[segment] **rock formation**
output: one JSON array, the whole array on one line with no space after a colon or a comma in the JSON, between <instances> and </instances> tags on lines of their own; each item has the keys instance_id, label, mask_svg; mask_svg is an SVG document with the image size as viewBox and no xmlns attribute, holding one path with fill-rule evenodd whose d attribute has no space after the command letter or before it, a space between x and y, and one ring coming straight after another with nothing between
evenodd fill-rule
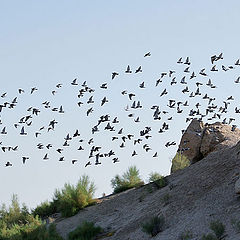
<instances>
[{"instance_id":1,"label":"rock formation","mask_svg":"<svg viewBox=\"0 0 240 240\"><path fill-rule=\"evenodd\" d=\"M180 158L185 157L189 160L190 164L195 163L205 157L211 152L219 150L225 147L231 147L235 145L240 139L240 129L233 129L232 126L218 122L211 124L206 124L194 118L184 133L182 137L179 145L178 152L182 157ZM172 172L177 169L172 166L171 171ZM173 163L174 166L174 160Z\"/></svg>"}]
</instances>

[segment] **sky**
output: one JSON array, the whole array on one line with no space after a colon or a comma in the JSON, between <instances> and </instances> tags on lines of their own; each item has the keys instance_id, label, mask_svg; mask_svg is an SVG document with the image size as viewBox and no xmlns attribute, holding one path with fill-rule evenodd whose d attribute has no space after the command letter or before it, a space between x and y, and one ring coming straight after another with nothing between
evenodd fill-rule
<instances>
[{"instance_id":1,"label":"sky","mask_svg":"<svg viewBox=\"0 0 240 240\"><path fill-rule=\"evenodd\" d=\"M176 63L180 57L189 57L191 62L191 71L199 72L203 68L210 69L211 65L210 59L212 55L223 53L224 59L218 64L219 70L222 64L227 66L232 65L240 57L238 51L240 36L238 25L240 2L215 0L209 1L175 1L143 0L121 1L70 1L26 1L8 1L0 0L0 94L7 93L5 98L0 98L0 104L12 101L16 96L18 103L13 109L4 108L0 114L1 123L0 128L6 127L8 135L0 135L1 146L19 146L17 151L0 151L0 203L9 203L13 193L17 194L21 202L32 208L44 200L51 200L55 189L63 187L64 183L76 184L80 176L87 174L97 187L95 197L101 197L103 193L112 194L111 179L117 174L122 174L129 166L136 165L146 183L150 172L158 172L164 176L170 173L171 161L177 150L181 137L181 130L187 127L185 120L189 110L197 103L182 93L183 86L179 84L173 87L169 84L169 79L155 87L156 80L160 78L162 72L176 70L176 77L179 82L183 76L184 67ZM220 104L231 95L236 96L235 103L229 110L229 115L236 117L236 125L238 120L233 109L237 106L239 91L234 81L239 75L239 70L236 66L233 71L209 73L207 80L199 77L199 81L207 81L210 76L217 89L211 89L203 85L201 89L216 98L216 104ZM147 126L152 127L151 138L143 141L151 147L151 151L145 152L141 144L136 146L130 141L126 143L126 148L120 149L121 140L111 141L111 136L118 136L117 131L123 126L125 134L133 134L135 138ZM86 142L93 137L94 145L102 147L101 152L107 152L113 149L121 162L113 164L111 158L101 159L102 164L95 166L94 159L88 159L90 145ZM104 130L105 122L98 133L91 134L92 127L97 124L99 117L108 113L112 120L118 116L119 122L114 133ZM30 106L41 110L38 116L33 116L31 126L24 125L27 135L20 136L21 123L18 128L13 127L21 117L31 114L27 110ZM166 107L169 99L189 100L190 107L182 114L177 114L175 110ZM133 104L127 96L120 93L125 90L136 95L133 100L140 100L144 108L136 110L124 111L125 106ZM170 111L160 122L152 120L153 110L149 109L154 105L159 105L161 110ZM70 147L63 147L64 139L68 133L72 136L76 129L81 133L80 138L71 140ZM87 93L80 100L77 96L84 80L95 92ZM157 132L170 115L174 118L170 123L170 130L163 134ZM58 122L54 131L47 132L48 122L54 119ZM133 72L142 65L142 73L124 74L128 64ZM64 114L53 112L52 108L63 106ZM127 115L132 112L135 118L140 116L140 123L136 123ZM110 102L100 107L101 100L105 95ZM175 141L177 144L168 148L164 146L167 141ZM62 156L55 151L58 147L65 148ZM85 104L92 94L95 104ZM21 160L22 156L28 156L29 160L24 165ZM36 138L34 133L45 127L40 136ZM161 92L166 88L169 94L160 98ZM51 108L45 109L43 103L49 100ZM86 112L91 106L95 110L87 117ZM195 82L191 81L188 86L196 90ZM80 144L86 149L81 152L76 150ZM118 72L119 76L112 80L112 72ZM139 84L144 81L147 88L140 89ZM107 83L108 89L99 88L102 83ZM74 86L70 83L76 78L79 85ZM39 143L44 144L44 149L36 149ZM53 146L49 151L45 146L50 142ZM4 167L7 161L12 163L13 167ZM32 94L29 93L32 87L39 89ZM151 57L143 57L146 52L151 52ZM47 152L49 157L47 161L42 160ZM84 167L89 160L92 162L92 166ZM24 93L18 94L18 88L24 89ZM64 162L58 162L60 156L65 158ZM137 156L131 157L133 150L137 152ZM152 157L155 152L159 152L157 158ZM85 103L78 108L78 101ZM207 105L199 99L203 108ZM58 83L62 84L61 88L55 88ZM71 164L72 159L78 160L75 164ZM79 143L78 139L84 139L83 143ZM54 89L56 94L51 94Z\"/></svg>"}]
</instances>

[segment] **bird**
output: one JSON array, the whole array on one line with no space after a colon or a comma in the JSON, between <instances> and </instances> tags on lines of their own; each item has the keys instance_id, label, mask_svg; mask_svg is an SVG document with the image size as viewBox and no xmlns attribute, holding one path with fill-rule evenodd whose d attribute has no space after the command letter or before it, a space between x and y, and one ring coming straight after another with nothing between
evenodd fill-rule
<instances>
[{"instance_id":1,"label":"bird","mask_svg":"<svg viewBox=\"0 0 240 240\"><path fill-rule=\"evenodd\" d=\"M142 72L142 69L140 65L136 70L135 73Z\"/></svg>"},{"instance_id":2,"label":"bird","mask_svg":"<svg viewBox=\"0 0 240 240\"><path fill-rule=\"evenodd\" d=\"M63 150L63 149L58 148L56 151L61 154Z\"/></svg>"},{"instance_id":3,"label":"bird","mask_svg":"<svg viewBox=\"0 0 240 240\"><path fill-rule=\"evenodd\" d=\"M71 85L77 86L78 85L77 80L77 78L75 78L71 83Z\"/></svg>"},{"instance_id":4,"label":"bird","mask_svg":"<svg viewBox=\"0 0 240 240\"><path fill-rule=\"evenodd\" d=\"M186 80L185 82L186 76L185 76L181 79L180 83L183 84L187 84Z\"/></svg>"},{"instance_id":5,"label":"bird","mask_svg":"<svg viewBox=\"0 0 240 240\"><path fill-rule=\"evenodd\" d=\"M240 77L239 77L233 82L237 83L240 83Z\"/></svg>"},{"instance_id":6,"label":"bird","mask_svg":"<svg viewBox=\"0 0 240 240\"><path fill-rule=\"evenodd\" d=\"M61 88L62 86L61 82L60 84L59 82L56 86L57 88Z\"/></svg>"},{"instance_id":7,"label":"bird","mask_svg":"<svg viewBox=\"0 0 240 240\"><path fill-rule=\"evenodd\" d=\"M13 164L8 161L5 165L5 167L11 167L12 165Z\"/></svg>"},{"instance_id":8,"label":"bird","mask_svg":"<svg viewBox=\"0 0 240 240\"><path fill-rule=\"evenodd\" d=\"M191 64L189 60L189 57L187 57L184 63L185 64L190 65Z\"/></svg>"},{"instance_id":9,"label":"bird","mask_svg":"<svg viewBox=\"0 0 240 240\"><path fill-rule=\"evenodd\" d=\"M116 72L113 72L112 75L112 80L117 76L120 74Z\"/></svg>"},{"instance_id":10,"label":"bird","mask_svg":"<svg viewBox=\"0 0 240 240\"><path fill-rule=\"evenodd\" d=\"M145 83L143 82L141 83L140 83L139 87L141 88L145 88L145 84L144 86Z\"/></svg>"},{"instance_id":11,"label":"bird","mask_svg":"<svg viewBox=\"0 0 240 240\"><path fill-rule=\"evenodd\" d=\"M148 52L143 56L146 57L150 57L152 55L150 54L152 53Z\"/></svg>"},{"instance_id":12,"label":"bird","mask_svg":"<svg viewBox=\"0 0 240 240\"><path fill-rule=\"evenodd\" d=\"M6 129L6 127L4 127L1 132L1 134L7 134Z\"/></svg>"},{"instance_id":13,"label":"bird","mask_svg":"<svg viewBox=\"0 0 240 240\"><path fill-rule=\"evenodd\" d=\"M160 95L160 97L164 95L168 94L166 87Z\"/></svg>"},{"instance_id":14,"label":"bird","mask_svg":"<svg viewBox=\"0 0 240 240\"><path fill-rule=\"evenodd\" d=\"M179 58L180 59L176 62L179 64L182 64L183 63L182 58L183 57Z\"/></svg>"},{"instance_id":15,"label":"bird","mask_svg":"<svg viewBox=\"0 0 240 240\"><path fill-rule=\"evenodd\" d=\"M81 135L80 134L78 130L77 129L73 135L73 137L77 137Z\"/></svg>"},{"instance_id":16,"label":"bird","mask_svg":"<svg viewBox=\"0 0 240 240\"><path fill-rule=\"evenodd\" d=\"M62 106L60 106L59 111L59 113L64 113L64 111Z\"/></svg>"},{"instance_id":17,"label":"bird","mask_svg":"<svg viewBox=\"0 0 240 240\"><path fill-rule=\"evenodd\" d=\"M125 73L132 73L131 69L130 71L130 66L128 65L126 70Z\"/></svg>"},{"instance_id":18,"label":"bird","mask_svg":"<svg viewBox=\"0 0 240 240\"><path fill-rule=\"evenodd\" d=\"M101 101L101 106L102 106L109 101L107 99L105 96Z\"/></svg>"},{"instance_id":19,"label":"bird","mask_svg":"<svg viewBox=\"0 0 240 240\"><path fill-rule=\"evenodd\" d=\"M100 88L105 89L107 89L107 83L103 83L100 87Z\"/></svg>"},{"instance_id":20,"label":"bird","mask_svg":"<svg viewBox=\"0 0 240 240\"><path fill-rule=\"evenodd\" d=\"M132 157L138 154L137 153L135 150L134 150L132 154Z\"/></svg>"},{"instance_id":21,"label":"bird","mask_svg":"<svg viewBox=\"0 0 240 240\"><path fill-rule=\"evenodd\" d=\"M27 159L28 161L29 157L23 156L22 159L23 164L27 163L26 162Z\"/></svg>"},{"instance_id":22,"label":"bird","mask_svg":"<svg viewBox=\"0 0 240 240\"><path fill-rule=\"evenodd\" d=\"M19 94L21 94L25 92L23 89L19 88L18 90Z\"/></svg>"},{"instance_id":23,"label":"bird","mask_svg":"<svg viewBox=\"0 0 240 240\"><path fill-rule=\"evenodd\" d=\"M85 165L85 167L92 165L91 164L91 162L89 160Z\"/></svg>"},{"instance_id":24,"label":"bird","mask_svg":"<svg viewBox=\"0 0 240 240\"><path fill-rule=\"evenodd\" d=\"M115 163L119 162L119 159L118 158L114 158L112 159L113 163Z\"/></svg>"},{"instance_id":25,"label":"bird","mask_svg":"<svg viewBox=\"0 0 240 240\"><path fill-rule=\"evenodd\" d=\"M128 95L130 100L132 100L133 97L135 97L135 94L131 93L129 94Z\"/></svg>"},{"instance_id":26,"label":"bird","mask_svg":"<svg viewBox=\"0 0 240 240\"><path fill-rule=\"evenodd\" d=\"M93 108L92 107L88 109L87 112L87 116L89 116L89 114L93 112Z\"/></svg>"},{"instance_id":27,"label":"bird","mask_svg":"<svg viewBox=\"0 0 240 240\"><path fill-rule=\"evenodd\" d=\"M211 69L210 71L214 71L212 72L217 71L219 70L217 68L216 70L216 65L214 65Z\"/></svg>"},{"instance_id":28,"label":"bird","mask_svg":"<svg viewBox=\"0 0 240 240\"><path fill-rule=\"evenodd\" d=\"M33 87L32 89L31 87L31 92L29 93L33 94L33 92L39 90L35 87Z\"/></svg>"},{"instance_id":29,"label":"bird","mask_svg":"<svg viewBox=\"0 0 240 240\"><path fill-rule=\"evenodd\" d=\"M21 129L20 135L27 135L27 134L24 129L24 125Z\"/></svg>"},{"instance_id":30,"label":"bird","mask_svg":"<svg viewBox=\"0 0 240 240\"><path fill-rule=\"evenodd\" d=\"M203 76L207 76L207 74L205 72L205 68L204 68L200 70L199 74Z\"/></svg>"}]
</instances>

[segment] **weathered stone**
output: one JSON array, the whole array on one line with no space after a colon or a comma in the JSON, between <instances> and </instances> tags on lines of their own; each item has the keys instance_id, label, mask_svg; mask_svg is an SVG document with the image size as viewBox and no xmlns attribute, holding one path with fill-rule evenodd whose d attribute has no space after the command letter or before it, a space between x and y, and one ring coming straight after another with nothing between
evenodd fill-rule
<instances>
[{"instance_id":1,"label":"weathered stone","mask_svg":"<svg viewBox=\"0 0 240 240\"><path fill-rule=\"evenodd\" d=\"M195 162L199 160L200 155L201 139L204 128L204 126L203 122L196 120L198 119L193 119L183 135L181 140L180 142L179 149L181 153L182 154L187 157L190 162Z\"/></svg>"},{"instance_id":2,"label":"weathered stone","mask_svg":"<svg viewBox=\"0 0 240 240\"><path fill-rule=\"evenodd\" d=\"M192 164L198 161L207 156L210 152L217 151L226 147L231 147L237 144L240 139L240 130L236 128L232 132L232 126L225 124L219 122L211 124L205 124L197 119L193 119L183 135L180 142L177 154L181 156L180 160L181 159L185 160L183 156L187 158L190 163ZM175 162L173 159L173 163L171 169L171 173L178 169L181 169L183 164ZM180 166L179 168L175 166Z\"/></svg>"},{"instance_id":3,"label":"weathered stone","mask_svg":"<svg viewBox=\"0 0 240 240\"><path fill-rule=\"evenodd\" d=\"M200 151L204 157L209 153L214 151L219 150L227 146L230 147L236 145L237 143L240 139L240 130L236 128L235 131L231 131L232 129L231 125L224 124L217 122L218 123L210 124L206 124L205 127L204 133L202 138L201 147Z\"/></svg>"}]
</instances>

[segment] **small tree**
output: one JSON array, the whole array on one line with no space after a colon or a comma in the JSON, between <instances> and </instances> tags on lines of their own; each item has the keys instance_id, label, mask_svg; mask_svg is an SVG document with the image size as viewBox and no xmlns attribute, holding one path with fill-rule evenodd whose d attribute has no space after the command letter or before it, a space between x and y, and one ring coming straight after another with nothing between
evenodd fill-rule
<instances>
[{"instance_id":1,"label":"small tree","mask_svg":"<svg viewBox=\"0 0 240 240\"><path fill-rule=\"evenodd\" d=\"M61 191L57 190L55 191L54 198L54 203L57 207L57 209L61 212L62 216L67 217L74 215L81 209L94 202L93 198L96 188L94 183L90 181L89 177L85 175L83 175L79 180L76 186L69 184L65 184L63 189Z\"/></svg>"},{"instance_id":2,"label":"small tree","mask_svg":"<svg viewBox=\"0 0 240 240\"><path fill-rule=\"evenodd\" d=\"M101 227L97 226L92 222L83 222L82 224L73 231L68 234L68 239L71 240L90 240L95 239L94 237L98 235L98 234L102 232L102 231Z\"/></svg>"},{"instance_id":3,"label":"small tree","mask_svg":"<svg viewBox=\"0 0 240 240\"><path fill-rule=\"evenodd\" d=\"M149 175L149 182L154 182L162 178L163 176L156 172L151 172Z\"/></svg>"},{"instance_id":4,"label":"small tree","mask_svg":"<svg viewBox=\"0 0 240 240\"><path fill-rule=\"evenodd\" d=\"M157 235L157 234L163 230L163 226L165 222L165 220L163 216L155 216L153 217L148 221L142 224L142 231L147 233L151 235L152 237Z\"/></svg>"},{"instance_id":5,"label":"small tree","mask_svg":"<svg viewBox=\"0 0 240 240\"><path fill-rule=\"evenodd\" d=\"M223 236L223 235L225 231L225 227L223 223L222 223L218 220L216 221L212 221L210 224L210 228L215 234L218 240L219 239Z\"/></svg>"},{"instance_id":6,"label":"small tree","mask_svg":"<svg viewBox=\"0 0 240 240\"><path fill-rule=\"evenodd\" d=\"M122 176L116 175L111 181L111 183L115 193L121 192L131 188L139 186L144 184L144 183L141 179L139 174L139 170L135 167L137 166L132 166L128 168L128 169Z\"/></svg>"},{"instance_id":7,"label":"small tree","mask_svg":"<svg viewBox=\"0 0 240 240\"><path fill-rule=\"evenodd\" d=\"M190 162L188 158L183 154L179 153L178 152L172 160L171 173L172 173L176 171L184 168L189 166L190 164Z\"/></svg>"}]
</instances>

